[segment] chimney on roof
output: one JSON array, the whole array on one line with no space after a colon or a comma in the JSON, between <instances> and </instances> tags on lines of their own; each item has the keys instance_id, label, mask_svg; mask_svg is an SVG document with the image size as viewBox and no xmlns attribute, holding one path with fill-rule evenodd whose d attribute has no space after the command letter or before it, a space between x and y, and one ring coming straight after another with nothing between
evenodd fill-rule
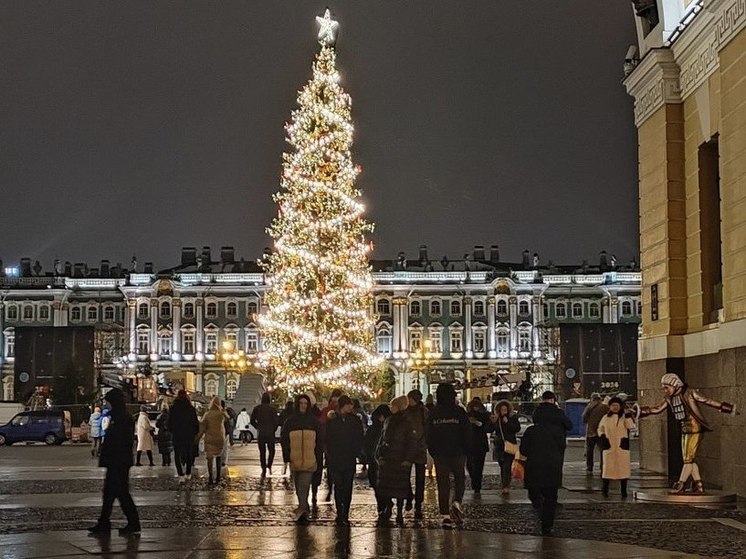
<instances>
[{"instance_id":1,"label":"chimney on roof","mask_svg":"<svg viewBox=\"0 0 746 559\"><path fill-rule=\"evenodd\" d=\"M100 274L102 278L110 277L110 261L107 259L105 259L101 261L100 266Z\"/></svg>"},{"instance_id":2,"label":"chimney on roof","mask_svg":"<svg viewBox=\"0 0 746 559\"><path fill-rule=\"evenodd\" d=\"M490 263L495 264L499 263L500 259L499 246L497 245L491 245L490 250Z\"/></svg>"},{"instance_id":3,"label":"chimney on roof","mask_svg":"<svg viewBox=\"0 0 746 559\"><path fill-rule=\"evenodd\" d=\"M211 258L211 250L209 246L203 246L202 251L202 258L203 266L209 267L212 261Z\"/></svg>"},{"instance_id":4,"label":"chimney on roof","mask_svg":"<svg viewBox=\"0 0 746 559\"><path fill-rule=\"evenodd\" d=\"M222 246L221 249L221 264L233 264L235 261L234 251L234 247L230 246Z\"/></svg>"},{"instance_id":5,"label":"chimney on roof","mask_svg":"<svg viewBox=\"0 0 746 559\"><path fill-rule=\"evenodd\" d=\"M421 266L423 266L427 263L428 259L427 245L422 244L419 248L419 262Z\"/></svg>"},{"instance_id":6,"label":"chimney on roof","mask_svg":"<svg viewBox=\"0 0 746 559\"><path fill-rule=\"evenodd\" d=\"M20 277L31 277L31 263L30 258L26 257L20 259Z\"/></svg>"},{"instance_id":7,"label":"chimney on roof","mask_svg":"<svg viewBox=\"0 0 746 559\"><path fill-rule=\"evenodd\" d=\"M152 262L146 262L144 266L143 274L153 274L154 267Z\"/></svg>"},{"instance_id":8,"label":"chimney on roof","mask_svg":"<svg viewBox=\"0 0 746 559\"><path fill-rule=\"evenodd\" d=\"M87 272L87 277L101 277L99 273L99 269L97 268L90 268Z\"/></svg>"},{"instance_id":9,"label":"chimney on roof","mask_svg":"<svg viewBox=\"0 0 746 559\"><path fill-rule=\"evenodd\" d=\"M75 263L74 267L73 276L73 277L78 278L80 278L85 277L86 273L85 267L85 263Z\"/></svg>"},{"instance_id":10,"label":"chimney on roof","mask_svg":"<svg viewBox=\"0 0 746 559\"><path fill-rule=\"evenodd\" d=\"M0 277L4 277L5 275L5 270L3 264L2 259L0 259Z\"/></svg>"},{"instance_id":11,"label":"chimney on roof","mask_svg":"<svg viewBox=\"0 0 746 559\"><path fill-rule=\"evenodd\" d=\"M522 258L522 264L524 268L525 269L529 268L530 264L530 253L527 249L523 251Z\"/></svg>"},{"instance_id":12,"label":"chimney on roof","mask_svg":"<svg viewBox=\"0 0 746 559\"><path fill-rule=\"evenodd\" d=\"M72 269L73 271L72 265L70 261L66 261L64 267L64 276L67 277L72 277Z\"/></svg>"},{"instance_id":13,"label":"chimney on roof","mask_svg":"<svg viewBox=\"0 0 746 559\"><path fill-rule=\"evenodd\" d=\"M478 261L484 261L485 259L485 249L483 245L475 245L474 247L473 256L473 260Z\"/></svg>"},{"instance_id":14,"label":"chimney on roof","mask_svg":"<svg viewBox=\"0 0 746 559\"><path fill-rule=\"evenodd\" d=\"M35 276L40 276L42 271L42 267L39 261L40 260L36 260L33 267L33 271Z\"/></svg>"},{"instance_id":15,"label":"chimney on roof","mask_svg":"<svg viewBox=\"0 0 746 559\"><path fill-rule=\"evenodd\" d=\"M600 269L601 267L601 271L604 271L608 269L608 256L606 251L602 250L600 253L599 264Z\"/></svg>"},{"instance_id":16,"label":"chimney on roof","mask_svg":"<svg viewBox=\"0 0 746 559\"><path fill-rule=\"evenodd\" d=\"M197 252L195 247L182 247L181 256L181 266L188 266L196 263Z\"/></svg>"}]
</instances>

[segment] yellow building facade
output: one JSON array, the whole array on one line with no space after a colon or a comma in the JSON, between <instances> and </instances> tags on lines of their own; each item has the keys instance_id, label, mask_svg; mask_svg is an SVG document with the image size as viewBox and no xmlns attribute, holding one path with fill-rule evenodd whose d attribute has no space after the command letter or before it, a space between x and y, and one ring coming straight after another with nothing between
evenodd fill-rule
<instances>
[{"instance_id":1,"label":"yellow building facade","mask_svg":"<svg viewBox=\"0 0 746 559\"><path fill-rule=\"evenodd\" d=\"M638 386L641 405L651 405L661 400L660 379L665 372L677 373L689 384L710 396L746 408L746 0L654 0L633 2L638 32L638 53L628 52L624 85L635 100L635 121L638 131L639 203L643 309L642 334L639 344ZM705 436L697 458L705 482L746 496L746 415L726 416L707 410L714 432ZM680 457L678 427L669 417L647 418L641 427L641 467L676 474Z\"/></svg>"}]
</instances>

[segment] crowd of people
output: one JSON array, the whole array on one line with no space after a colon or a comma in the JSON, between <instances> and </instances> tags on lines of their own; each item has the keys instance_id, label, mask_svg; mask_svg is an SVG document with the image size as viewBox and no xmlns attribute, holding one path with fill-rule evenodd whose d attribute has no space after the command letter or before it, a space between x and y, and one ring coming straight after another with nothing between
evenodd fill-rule
<instances>
[{"instance_id":1,"label":"crowd of people","mask_svg":"<svg viewBox=\"0 0 746 559\"><path fill-rule=\"evenodd\" d=\"M318 494L325 472L328 486L327 501L334 499L337 525L348 526L357 466L361 463L376 497L378 522L384 526L395 516L396 525L404 525L404 513L413 510L414 520L422 519L426 477L435 474L440 520L444 528L459 526L464 522L463 500L466 488L466 471L475 497L480 496L485 458L490 448L488 436L494 439L494 456L500 466L501 492L508 495L516 471L525 470L521 476L545 534L551 534L561 481L567 433L573 427L551 391L545 392L533 415L533 423L518 441L520 424L509 401L495 402L490 413L478 397L471 400L465 408L458 403L455 388L449 384L440 384L434 397L423 402L423 395L416 389L374 409L369 419L359 402L335 388L325 406L321 408L312 392L300 393L278 413L266 393L250 414L244 409L236 416L216 397L200 419L185 390L179 391L170 408L164 406L157 419L157 445L145 407L135 421L124 411L123 394L115 389L106 394L108 427L102 428L103 413L97 408L91 416L92 452L107 469L101 517L92 532L110 530L109 517L114 499L119 499L128 521L126 532L140 531L137 512L128 490L128 468L141 465L144 452L152 466L155 447L162 456L162 467L174 464L180 485L190 481L197 454L205 453L209 485L220 484L234 428L239 432L238 440L245 445L251 425L257 432L262 478L272 474L275 456L275 436L279 428L284 477L289 468L298 501L293 520L303 525L318 514ZM635 423L620 398L611 398L606 405L595 394L583 417L588 426L587 449L589 472L593 469L594 448L602 448L603 494L607 497L611 480L620 480L622 496L626 496L630 474L629 431ZM135 460L132 450L137 438Z\"/></svg>"}]
</instances>

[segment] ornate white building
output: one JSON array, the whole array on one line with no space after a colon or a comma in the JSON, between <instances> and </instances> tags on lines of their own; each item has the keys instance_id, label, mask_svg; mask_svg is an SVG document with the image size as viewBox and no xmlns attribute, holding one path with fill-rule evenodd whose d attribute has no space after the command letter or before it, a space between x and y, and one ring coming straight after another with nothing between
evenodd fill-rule
<instances>
[{"instance_id":1,"label":"ornate white building","mask_svg":"<svg viewBox=\"0 0 746 559\"><path fill-rule=\"evenodd\" d=\"M640 322L640 274L635 265L618 267L614 258L602 253L597 265L565 266L541 265L537 256L524 252L522 263L501 262L497 248L477 247L462 260L431 262L423 245L417 261L408 261L402 252L395 261L371 261L375 283L376 351L386 356L397 394L406 392L419 380L424 393L430 390L430 381L451 380L492 392L492 385L507 384L513 388L525 378L526 369L549 378L537 379L547 387L552 385L553 364L560 358L557 341L560 324ZM55 273L42 275L37 265L33 272L28 261L0 276L0 368L5 400L14 398L15 327L24 326L92 326L95 330L95 368L102 383L111 385L130 378L141 401L155 400L158 382L167 380L208 396L218 395L232 401L239 386L240 374L224 370L218 357L225 342L253 359L262 348L262 337L254 316L262 311L264 276L255 262L235 261L232 248L223 247L219 261L213 260L207 247L199 254L192 248L183 249L181 265L156 273L147 264L144 274L110 267L105 260L97 270L80 265L56 266ZM411 356L427 344L438 356L421 375L412 370Z\"/></svg>"}]
</instances>

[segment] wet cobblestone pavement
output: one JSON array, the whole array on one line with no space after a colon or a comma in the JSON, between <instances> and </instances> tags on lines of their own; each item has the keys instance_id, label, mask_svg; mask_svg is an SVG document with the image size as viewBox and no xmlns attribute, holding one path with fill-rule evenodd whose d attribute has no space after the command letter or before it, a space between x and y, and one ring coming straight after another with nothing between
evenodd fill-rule
<instances>
[{"instance_id":1,"label":"wet cobblestone pavement","mask_svg":"<svg viewBox=\"0 0 746 559\"><path fill-rule=\"evenodd\" d=\"M428 480L424 521L416 523L408 517L405 529L375 527L375 504L363 474L356 479L351 516L355 536L340 537L333 525L334 513L332 504L320 503L318 516L308 528L298 529L290 522L295 503L291 483L283 477L260 479L255 445L235 450L227 481L209 490L203 479L193 480L188 488L180 487L170 469L158 467L133 468L132 488L145 530L138 548L128 550L124 542L112 539L114 548L77 546L80 529L96 520L99 510L102 471L82 459L84 449L63 448L75 463L69 467L34 462L15 467L0 454L0 558L53 557L33 545L49 538L60 538L78 550L57 554L66 557L84 556L88 553L129 557L266 557L249 544L260 530L302 538L303 551L296 545L286 549L279 542L271 556L292 557L338 556L429 557L577 557L682 557L686 555L719 558L746 557L746 517L742 503L728 508L710 508L602 499L597 490L599 479L585 475L582 463L568 463L553 538L539 538L535 517L524 490L515 488L507 500L498 493L494 464L488 463L482 498L475 498L467 488L465 529L455 534L440 529L435 502L434 481ZM233 533L214 549L201 549L202 539L186 551L160 546L156 551L148 538L154 533L175 534L185 530L211 540ZM635 473L631 487L664 487L667 481L653 474ZM479 541L479 551L471 545L447 547L453 538ZM604 546L598 541L639 546L648 550ZM316 548L305 541L314 534L326 534ZM550 547L536 547L540 541L567 542ZM119 511L115 509L114 524L124 521ZM303 554L315 548L319 554ZM322 485L320 499L327 493Z\"/></svg>"}]
</instances>

